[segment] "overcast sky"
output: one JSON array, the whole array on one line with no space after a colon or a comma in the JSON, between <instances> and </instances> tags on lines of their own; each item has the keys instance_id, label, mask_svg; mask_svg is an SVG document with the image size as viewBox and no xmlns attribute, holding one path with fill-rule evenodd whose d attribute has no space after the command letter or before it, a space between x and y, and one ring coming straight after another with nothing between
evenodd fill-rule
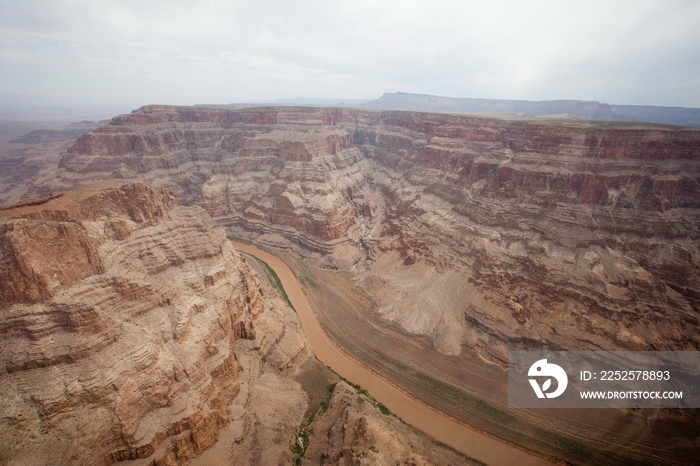
<instances>
[{"instance_id":1,"label":"overcast sky","mask_svg":"<svg viewBox=\"0 0 700 466\"><path fill-rule=\"evenodd\" d=\"M247 102L299 97L367 99L398 91L462 97L541 100L556 99L596 100L613 104L637 104L700 107L700 1L587 0L565 1L409 1L372 1L95 0L0 0L0 92L13 92L133 106L155 103L182 104Z\"/></svg>"}]
</instances>

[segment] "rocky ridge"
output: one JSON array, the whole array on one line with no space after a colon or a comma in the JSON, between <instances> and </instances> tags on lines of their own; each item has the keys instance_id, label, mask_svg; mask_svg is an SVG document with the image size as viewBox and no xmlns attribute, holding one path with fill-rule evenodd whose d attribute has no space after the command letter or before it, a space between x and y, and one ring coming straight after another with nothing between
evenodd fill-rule
<instances>
[{"instance_id":1,"label":"rocky ridge","mask_svg":"<svg viewBox=\"0 0 700 466\"><path fill-rule=\"evenodd\" d=\"M427 439L414 429L390 414L383 405L380 405L361 390L341 380L335 386L326 411L317 419L309 429L306 449L301 465L388 465L427 466L433 464L453 464L476 465L481 463L465 457L456 452L442 448L438 448L432 440Z\"/></svg>"},{"instance_id":2,"label":"rocky ridge","mask_svg":"<svg viewBox=\"0 0 700 466\"><path fill-rule=\"evenodd\" d=\"M700 221L700 131L629 126L603 127L591 122L538 122L410 112L342 109L276 108L217 109L200 107L144 107L83 135L61 160L58 180L44 189L64 189L99 179L132 176L170 188L183 203L203 206L219 223L242 237L253 233L258 240L320 253L319 260L333 268L353 268L365 287L379 298L379 313L413 333L431 336L440 351L456 355L464 345L503 360L508 348L629 349L698 349L700 278L697 227Z\"/></svg>"},{"instance_id":3,"label":"rocky ridge","mask_svg":"<svg viewBox=\"0 0 700 466\"><path fill-rule=\"evenodd\" d=\"M259 281L256 273L266 273L255 260L250 266L201 207L181 207L173 195L163 187L151 187L135 180L113 180L0 210L0 440L1 464L116 464L141 465L292 464L295 460L293 448L309 404L309 395L298 379L313 385L338 378L313 358L296 315L268 280ZM371 432L384 456L384 437L392 439L387 454L410 458L433 457L433 464L469 464L469 460L431 443L428 437L373 409L359 413L371 422ZM351 400L335 397L315 422L305 427L316 433L333 424L336 430L357 416ZM367 406L377 403L362 394ZM326 464L345 464L340 457Z\"/></svg>"},{"instance_id":4,"label":"rocky ridge","mask_svg":"<svg viewBox=\"0 0 700 466\"><path fill-rule=\"evenodd\" d=\"M613 105L595 101L563 100L530 101L522 100L459 98L397 92L398 93L386 93L376 100L358 104L364 108L432 112L437 112L524 115L542 118L577 119L604 121L634 121L695 127L700 127L700 108L627 105Z\"/></svg>"},{"instance_id":5,"label":"rocky ridge","mask_svg":"<svg viewBox=\"0 0 700 466\"><path fill-rule=\"evenodd\" d=\"M383 94L380 98L361 105L365 108L392 110L401 110L427 112L473 113L496 114L508 114L512 115L523 114L541 117L568 118L578 118L590 120L615 121L619 120L623 121L631 119L612 110L608 104L592 101L564 100L535 101L517 100L459 98L397 92Z\"/></svg>"},{"instance_id":6,"label":"rocky ridge","mask_svg":"<svg viewBox=\"0 0 700 466\"><path fill-rule=\"evenodd\" d=\"M0 324L0 437L4 446L0 454L2 464L105 464L138 459L158 464L183 464L216 442L219 430L229 423L229 402L239 394L239 361L234 351L236 340L257 338L253 321L265 307L257 278L201 207L179 207L175 198L165 189L131 181L117 180L0 211L0 304L3 318Z\"/></svg>"}]
</instances>

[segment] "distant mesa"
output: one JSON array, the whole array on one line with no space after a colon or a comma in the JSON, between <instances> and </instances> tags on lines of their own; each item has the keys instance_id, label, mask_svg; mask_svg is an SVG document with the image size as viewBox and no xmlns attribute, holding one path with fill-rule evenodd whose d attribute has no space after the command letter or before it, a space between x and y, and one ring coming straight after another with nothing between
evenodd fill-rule
<instances>
[{"instance_id":1,"label":"distant mesa","mask_svg":"<svg viewBox=\"0 0 700 466\"><path fill-rule=\"evenodd\" d=\"M50 142L70 141L77 138L91 129L97 126L94 122L84 121L78 124L71 124L69 128L65 129L52 130L44 129L34 130L17 139L9 141L13 143L30 144L36 144Z\"/></svg>"},{"instance_id":2,"label":"distant mesa","mask_svg":"<svg viewBox=\"0 0 700 466\"><path fill-rule=\"evenodd\" d=\"M611 105L595 101L561 100L538 101L460 98L398 92L396 93L385 93L381 98L358 106L366 108L431 112L470 113L524 115L546 118L575 118L602 121L635 121L684 126L700 127L700 109L696 108L628 105Z\"/></svg>"}]
</instances>

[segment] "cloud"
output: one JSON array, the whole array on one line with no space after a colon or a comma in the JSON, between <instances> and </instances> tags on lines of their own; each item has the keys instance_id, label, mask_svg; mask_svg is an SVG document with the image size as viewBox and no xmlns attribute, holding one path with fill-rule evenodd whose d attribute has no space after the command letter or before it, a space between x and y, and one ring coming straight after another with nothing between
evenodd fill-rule
<instances>
[{"instance_id":1,"label":"cloud","mask_svg":"<svg viewBox=\"0 0 700 466\"><path fill-rule=\"evenodd\" d=\"M137 105L153 102L182 104L266 100L303 96L316 97L372 98L393 90L465 97L540 99L576 98L614 103L700 106L700 3L693 1L503 1L339 2L317 1L170 1L64 0L21 2L0 0L0 90Z\"/></svg>"}]
</instances>

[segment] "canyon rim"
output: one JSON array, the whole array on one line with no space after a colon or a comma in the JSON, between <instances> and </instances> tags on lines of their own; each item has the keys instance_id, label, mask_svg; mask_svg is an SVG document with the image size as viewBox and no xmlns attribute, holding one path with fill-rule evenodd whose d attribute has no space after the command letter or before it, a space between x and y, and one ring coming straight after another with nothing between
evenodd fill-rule
<instances>
[{"instance_id":1,"label":"canyon rim","mask_svg":"<svg viewBox=\"0 0 700 466\"><path fill-rule=\"evenodd\" d=\"M19 378L68 361L65 377L79 379L73 361L96 360L134 337L144 344L144 372L132 381L134 394L161 374L169 388L128 407L131 423L114 432L93 432L100 457L113 461L154 456L190 459L215 442L216 432L230 424L230 402L239 394L237 347L260 338L251 322L285 305L265 303L258 280L217 229L304 260L321 275L343 273L359 292L371 298L372 315L381 328L391 328L410 341L424 341L436 360L463 363L472 354L486 367L502 367L510 350L700 350L700 246L700 130L616 122L527 120L413 112L325 108L236 108L149 106L115 118L80 136L50 171L26 184L29 196L55 199L4 210L3 279L4 334L18 351L7 352L4 379L14 387L30 383ZM688 434L669 433L679 426L696 433L698 422L696 415L652 412L623 414L649 430L602 440L606 427L594 432L591 418L580 436L585 447L622 451L623 457L675 463L665 452L678 448L680 464L697 453L698 445L682 445ZM128 392L100 386L79 390L66 381L64 390L36 400L48 416L80 409L84 398L112 400ZM67 239L54 263L41 264L43 237ZM152 414L175 409L177 397L188 400L178 421L163 430ZM287 402L289 424L299 425L302 409L293 395ZM161 361L177 361L198 380L185 382ZM12 408L30 431L48 420L28 417L14 403ZM178 356L175 347L199 344L197 361ZM353 442L375 421L359 421L352 410ZM123 313L105 319L98 307L107 301ZM169 312L173 327L166 331L154 312ZM431 375L450 386L453 374L437 369ZM562 416L566 434L574 438L572 417ZM329 412L350 413L340 408L336 392ZM66 344L44 346L55 332ZM335 420L325 417L317 424L332 431ZM127 251L139 261L125 264L120 251ZM94 193L86 185L113 179ZM303 349L303 337L296 336L289 348ZM544 448L547 455L567 459L561 451ZM330 440L339 462L343 449ZM321 447L311 447L308 454L319 458ZM75 454L57 436L54 444ZM66 436L86 429L76 424ZM115 368L115 380L128 376ZM55 194L78 189L77 194Z\"/></svg>"},{"instance_id":2,"label":"canyon rim","mask_svg":"<svg viewBox=\"0 0 700 466\"><path fill-rule=\"evenodd\" d=\"M627 349L698 349L699 252L698 248L700 131L688 129L638 129L633 126L603 127L595 123L527 122L408 112L378 112L344 109L260 108L239 110L171 107L145 107L81 136L60 162L56 182L43 189L45 193L110 178L133 177L169 188L184 205L199 204L228 231L244 237L281 238L282 243L320 253L327 268L348 268L361 255L363 285L374 290L382 315L415 334L428 335L442 352L458 354L463 346L479 349L493 358L504 360L506 348ZM381 272L397 261L420 270L411 284L411 267L398 269L395 277Z\"/></svg>"}]
</instances>

